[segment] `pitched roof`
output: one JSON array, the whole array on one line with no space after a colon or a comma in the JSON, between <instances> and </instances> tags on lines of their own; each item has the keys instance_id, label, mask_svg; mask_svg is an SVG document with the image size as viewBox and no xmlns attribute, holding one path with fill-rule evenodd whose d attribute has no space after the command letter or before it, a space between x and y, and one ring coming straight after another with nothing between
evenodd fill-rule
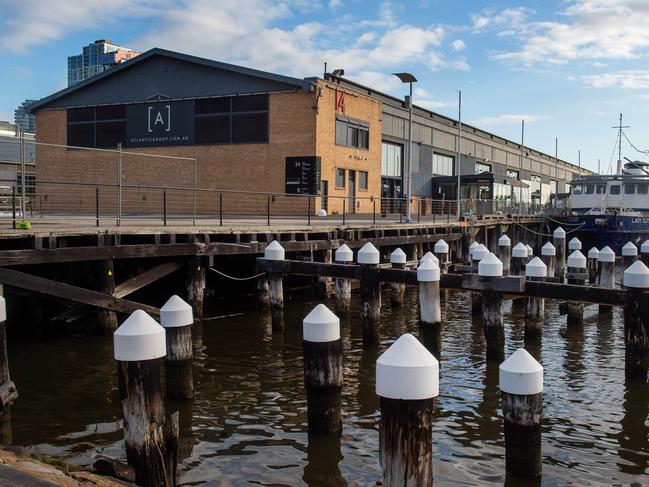
<instances>
[{"instance_id":1,"label":"pitched roof","mask_svg":"<svg viewBox=\"0 0 649 487\"><path fill-rule=\"evenodd\" d=\"M209 67L221 70L283 84L307 91L311 89L312 81L304 79L296 78L263 71L208 59L159 48L153 48L135 57L87 79L79 83L54 93L27 106L27 110L32 113L41 108L45 107L52 102L61 98L77 92L89 86L106 79L117 75L124 71L144 62L155 56L159 56Z\"/></svg>"}]
</instances>

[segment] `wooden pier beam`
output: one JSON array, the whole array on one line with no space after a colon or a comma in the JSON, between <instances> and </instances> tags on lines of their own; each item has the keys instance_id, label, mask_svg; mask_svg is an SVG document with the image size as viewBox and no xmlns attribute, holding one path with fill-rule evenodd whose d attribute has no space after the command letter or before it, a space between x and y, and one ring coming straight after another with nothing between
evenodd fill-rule
<instances>
[{"instance_id":1,"label":"wooden pier beam","mask_svg":"<svg viewBox=\"0 0 649 487\"><path fill-rule=\"evenodd\" d=\"M403 305L405 290L405 284L394 282L390 284L391 290L391 302L393 307L400 307ZM392 269L404 269L406 262L406 255L399 247L390 254L390 261Z\"/></svg>"},{"instance_id":2,"label":"wooden pier beam","mask_svg":"<svg viewBox=\"0 0 649 487\"><path fill-rule=\"evenodd\" d=\"M486 341L486 356L487 360L502 360L504 356L504 344L505 340L502 301L502 292L491 289L487 289L482 292L483 329ZM493 254L491 253L480 261L478 273L482 281L494 280L492 278L502 277L503 273L503 267L501 261Z\"/></svg>"},{"instance_id":3,"label":"wooden pier beam","mask_svg":"<svg viewBox=\"0 0 649 487\"><path fill-rule=\"evenodd\" d=\"M567 272L568 284L584 286L587 279L586 268L587 270L587 260L580 250L574 250L569 256L567 260ZM584 306L583 302L568 302L567 307L567 326L572 326L581 325L583 322Z\"/></svg>"},{"instance_id":4,"label":"wooden pier beam","mask_svg":"<svg viewBox=\"0 0 649 487\"><path fill-rule=\"evenodd\" d=\"M336 313L340 316L346 316L349 312L351 301L351 291L352 283L350 279L339 277L337 277L335 282L336 288ZM335 259L336 263L347 264L353 263L353 252L346 244L342 244L335 252Z\"/></svg>"},{"instance_id":5,"label":"wooden pier beam","mask_svg":"<svg viewBox=\"0 0 649 487\"><path fill-rule=\"evenodd\" d=\"M282 330L284 327L284 320L283 277L283 273L269 273L268 276L272 326L273 330ZM275 240L266 247L264 254L264 259L272 261L285 260L285 249Z\"/></svg>"},{"instance_id":6,"label":"wooden pier beam","mask_svg":"<svg viewBox=\"0 0 649 487\"><path fill-rule=\"evenodd\" d=\"M610 247L606 246L600 251L598 256L599 270L599 287L609 289L615 289L615 254ZM599 304L599 314L610 313L612 310L612 306L605 304Z\"/></svg>"},{"instance_id":7,"label":"wooden pier beam","mask_svg":"<svg viewBox=\"0 0 649 487\"><path fill-rule=\"evenodd\" d=\"M649 382L649 267L637 260L635 263L624 271L623 283L626 288L627 297L624 309L625 367L625 378L641 381L645 383Z\"/></svg>"},{"instance_id":8,"label":"wooden pier beam","mask_svg":"<svg viewBox=\"0 0 649 487\"><path fill-rule=\"evenodd\" d=\"M542 470L541 441L541 425L543 406L543 368L524 348L519 349L499 366L499 385L502 392L502 409L504 420L506 460L506 469L508 475L521 478L540 477Z\"/></svg>"},{"instance_id":9,"label":"wooden pier beam","mask_svg":"<svg viewBox=\"0 0 649 487\"><path fill-rule=\"evenodd\" d=\"M553 244L556 250L555 278L559 276L560 282L564 282L565 276L566 247L566 234L565 230L561 227L557 227L553 233Z\"/></svg>"},{"instance_id":10,"label":"wooden pier beam","mask_svg":"<svg viewBox=\"0 0 649 487\"><path fill-rule=\"evenodd\" d=\"M505 233L498 239L498 251L497 255L503 264L503 275L509 275L511 267L511 240Z\"/></svg>"},{"instance_id":11,"label":"wooden pier beam","mask_svg":"<svg viewBox=\"0 0 649 487\"><path fill-rule=\"evenodd\" d=\"M415 338L409 334L404 334L384 353L376 361L376 392L380 400L379 448L384 487L427 486L433 485L432 436L433 406L433 398L439 396L439 363L431 353Z\"/></svg>"},{"instance_id":12,"label":"wooden pier beam","mask_svg":"<svg viewBox=\"0 0 649 487\"><path fill-rule=\"evenodd\" d=\"M343 382L343 360L339 318L323 304L318 304L303 320L304 383L307 394L308 424L309 434L340 434L342 430L341 401L341 394Z\"/></svg>"},{"instance_id":13,"label":"wooden pier beam","mask_svg":"<svg viewBox=\"0 0 649 487\"><path fill-rule=\"evenodd\" d=\"M380 339L379 329L379 325L381 305L381 283L379 279L378 267L380 260L380 253L372 243L368 242L358 251L357 261L360 266L360 286L361 308L361 319L363 323L363 338L366 343L379 343Z\"/></svg>"},{"instance_id":14,"label":"wooden pier beam","mask_svg":"<svg viewBox=\"0 0 649 487\"><path fill-rule=\"evenodd\" d=\"M588 252L587 257L588 279L588 283L594 285L597 283L598 271L598 261L599 251L596 247L592 247Z\"/></svg>"},{"instance_id":15,"label":"wooden pier beam","mask_svg":"<svg viewBox=\"0 0 649 487\"><path fill-rule=\"evenodd\" d=\"M160 315L161 325L165 328L167 353L165 359L166 369L166 388L167 396L176 399L190 399L194 396L192 363L193 359L192 336L192 326L194 322L192 307L175 294L160 308Z\"/></svg>"},{"instance_id":16,"label":"wooden pier beam","mask_svg":"<svg viewBox=\"0 0 649 487\"><path fill-rule=\"evenodd\" d=\"M165 330L143 311L137 310L114 332L114 355L120 369L123 382L122 408L124 423L124 432L127 461L136 470L136 483L148 487L173 487L175 483L175 467L169 459L175 457L175 452L168 450L168 446L173 445L173 434L170 435L165 427L165 406L160 369L160 359L166 355ZM177 435L175 443L177 449Z\"/></svg>"},{"instance_id":17,"label":"wooden pier beam","mask_svg":"<svg viewBox=\"0 0 649 487\"><path fill-rule=\"evenodd\" d=\"M530 297L526 298L525 323L525 342L534 340L542 335L542 330L545 314L545 301L543 298ZM544 281L547 276L547 267L539 257L534 257L526 266L525 274L528 281Z\"/></svg>"}]
</instances>

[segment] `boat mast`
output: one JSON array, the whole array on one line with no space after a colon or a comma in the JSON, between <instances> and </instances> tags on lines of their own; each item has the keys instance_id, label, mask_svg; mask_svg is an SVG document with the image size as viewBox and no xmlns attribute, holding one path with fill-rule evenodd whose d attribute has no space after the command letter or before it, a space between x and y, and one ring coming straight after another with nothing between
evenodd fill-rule
<instances>
[{"instance_id":1,"label":"boat mast","mask_svg":"<svg viewBox=\"0 0 649 487\"><path fill-rule=\"evenodd\" d=\"M630 126L622 126L622 113L620 113L619 120L619 125L611 127L614 128L619 129L618 140L618 156L617 169L616 174L621 176L622 172L622 129L625 128L630 128Z\"/></svg>"}]
</instances>

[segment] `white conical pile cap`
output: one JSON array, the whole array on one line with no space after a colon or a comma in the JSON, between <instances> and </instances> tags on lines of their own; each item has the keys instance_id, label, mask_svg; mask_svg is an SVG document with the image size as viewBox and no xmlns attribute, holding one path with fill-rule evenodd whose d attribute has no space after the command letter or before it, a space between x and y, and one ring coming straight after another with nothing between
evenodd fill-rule
<instances>
[{"instance_id":1,"label":"white conical pile cap","mask_svg":"<svg viewBox=\"0 0 649 487\"><path fill-rule=\"evenodd\" d=\"M585 256L578 250L576 250L570 254L567 259L566 266L572 268L587 268L587 261Z\"/></svg>"},{"instance_id":2,"label":"white conical pile cap","mask_svg":"<svg viewBox=\"0 0 649 487\"><path fill-rule=\"evenodd\" d=\"M547 277L547 267L545 263L538 257L534 257L531 261L527 263L525 269L525 273L526 277Z\"/></svg>"},{"instance_id":3,"label":"white conical pile cap","mask_svg":"<svg viewBox=\"0 0 649 487\"><path fill-rule=\"evenodd\" d=\"M638 254L638 250L636 245L635 245L631 242L627 242L622 248L622 256L637 256Z\"/></svg>"},{"instance_id":4,"label":"white conical pile cap","mask_svg":"<svg viewBox=\"0 0 649 487\"><path fill-rule=\"evenodd\" d=\"M348 245L342 244L335 252L335 262L353 262L353 252Z\"/></svg>"},{"instance_id":5,"label":"white conical pile cap","mask_svg":"<svg viewBox=\"0 0 649 487\"><path fill-rule=\"evenodd\" d=\"M529 257L533 256L533 248L528 244L524 245L526 246L527 252L527 256Z\"/></svg>"},{"instance_id":6,"label":"white conical pile cap","mask_svg":"<svg viewBox=\"0 0 649 487\"><path fill-rule=\"evenodd\" d=\"M520 258L524 258L528 256L528 250L526 246L522 243L519 242L513 247L512 252L512 257Z\"/></svg>"},{"instance_id":7,"label":"white conical pile cap","mask_svg":"<svg viewBox=\"0 0 649 487\"><path fill-rule=\"evenodd\" d=\"M441 239L435 243L434 248L434 252L440 254L447 254L449 251L449 245L442 239Z\"/></svg>"},{"instance_id":8,"label":"white conical pile cap","mask_svg":"<svg viewBox=\"0 0 649 487\"><path fill-rule=\"evenodd\" d=\"M607 246L606 246L599 252L598 261L601 262L615 262L615 254L611 248Z\"/></svg>"},{"instance_id":9,"label":"white conical pile cap","mask_svg":"<svg viewBox=\"0 0 649 487\"><path fill-rule=\"evenodd\" d=\"M420 264L424 262L426 260L432 260L435 264L439 266L439 260L432 252L428 251L427 253L423 255L419 262Z\"/></svg>"},{"instance_id":10,"label":"white conical pile cap","mask_svg":"<svg viewBox=\"0 0 649 487\"><path fill-rule=\"evenodd\" d=\"M553 237L556 238L564 238L565 240L566 234L565 230L561 227L557 227L554 231L553 233Z\"/></svg>"},{"instance_id":11,"label":"white conical pile cap","mask_svg":"<svg viewBox=\"0 0 649 487\"><path fill-rule=\"evenodd\" d=\"M598 259L599 254L599 250L595 247L593 247L589 250L588 255L588 259Z\"/></svg>"},{"instance_id":12,"label":"white conical pile cap","mask_svg":"<svg viewBox=\"0 0 649 487\"><path fill-rule=\"evenodd\" d=\"M135 310L114 333L114 359L120 361L141 361L154 359L166 356L166 340L165 329L161 326L150 316L142 310Z\"/></svg>"},{"instance_id":13,"label":"white conical pile cap","mask_svg":"<svg viewBox=\"0 0 649 487\"><path fill-rule=\"evenodd\" d=\"M275 240L269 244L265 249L264 254L264 258L267 260L285 260L285 249Z\"/></svg>"},{"instance_id":14,"label":"white conical pile cap","mask_svg":"<svg viewBox=\"0 0 649 487\"><path fill-rule=\"evenodd\" d=\"M498 242L498 246L505 247L510 247L511 245L511 241L509 237L505 234L504 234L499 238Z\"/></svg>"},{"instance_id":15,"label":"white conical pile cap","mask_svg":"<svg viewBox=\"0 0 649 487\"><path fill-rule=\"evenodd\" d=\"M510 394L521 395L528 395L537 394L543 392L543 368L524 348L520 348L502 363L499 367L499 386L502 391Z\"/></svg>"},{"instance_id":16,"label":"white conical pile cap","mask_svg":"<svg viewBox=\"0 0 649 487\"><path fill-rule=\"evenodd\" d=\"M649 288L649 269L643 262L638 260L625 270L623 276L623 282L624 286L634 288L642 288L644 289Z\"/></svg>"},{"instance_id":17,"label":"white conical pile cap","mask_svg":"<svg viewBox=\"0 0 649 487\"><path fill-rule=\"evenodd\" d=\"M164 327L180 327L194 324L192 306L176 295L173 295L162 307L160 310L160 324Z\"/></svg>"},{"instance_id":18,"label":"white conical pile cap","mask_svg":"<svg viewBox=\"0 0 649 487\"><path fill-rule=\"evenodd\" d=\"M376 360L376 394L381 397L405 400L418 400L432 398L439 395L439 363L431 353L413 336L409 334L404 334L395 342Z\"/></svg>"},{"instance_id":19,"label":"white conical pile cap","mask_svg":"<svg viewBox=\"0 0 649 487\"><path fill-rule=\"evenodd\" d=\"M542 246L541 251L541 255L549 256L553 256L556 255L556 249L554 245L550 242L548 242Z\"/></svg>"},{"instance_id":20,"label":"white conical pile cap","mask_svg":"<svg viewBox=\"0 0 649 487\"><path fill-rule=\"evenodd\" d=\"M435 282L440 280L440 267L431 259L424 259L420 264L417 269L417 278L418 282Z\"/></svg>"},{"instance_id":21,"label":"white conical pile cap","mask_svg":"<svg viewBox=\"0 0 649 487\"><path fill-rule=\"evenodd\" d=\"M649 253L649 240L646 240L642 243L641 248L641 253Z\"/></svg>"},{"instance_id":22,"label":"white conical pile cap","mask_svg":"<svg viewBox=\"0 0 649 487\"><path fill-rule=\"evenodd\" d=\"M489 255L489 251L487 247L482 244L479 244L474 250L472 258L476 260L480 261Z\"/></svg>"},{"instance_id":23,"label":"white conical pile cap","mask_svg":"<svg viewBox=\"0 0 649 487\"><path fill-rule=\"evenodd\" d=\"M503 275L503 264L494 253L490 253L481 260L478 265L478 275L488 277L499 277Z\"/></svg>"},{"instance_id":24,"label":"white conical pile cap","mask_svg":"<svg viewBox=\"0 0 649 487\"><path fill-rule=\"evenodd\" d=\"M406 262L406 255L404 251L399 248L395 249L390 255L390 263L401 264L405 264Z\"/></svg>"},{"instance_id":25,"label":"white conical pile cap","mask_svg":"<svg viewBox=\"0 0 649 487\"><path fill-rule=\"evenodd\" d=\"M4 297L0 295L0 323L6 321L7 317L6 310L6 301Z\"/></svg>"},{"instance_id":26,"label":"white conical pile cap","mask_svg":"<svg viewBox=\"0 0 649 487\"><path fill-rule=\"evenodd\" d=\"M469 256L472 256L473 252L479 245L479 243L475 241L471 243L469 247Z\"/></svg>"},{"instance_id":27,"label":"white conical pile cap","mask_svg":"<svg viewBox=\"0 0 649 487\"><path fill-rule=\"evenodd\" d=\"M331 342L340 339L340 319L328 308L323 304L318 304L303 320L303 338L305 341L319 343Z\"/></svg>"},{"instance_id":28,"label":"white conical pile cap","mask_svg":"<svg viewBox=\"0 0 649 487\"><path fill-rule=\"evenodd\" d=\"M569 250L581 250L582 248L582 243L577 237L573 237L569 242L568 246Z\"/></svg>"},{"instance_id":29,"label":"white conical pile cap","mask_svg":"<svg viewBox=\"0 0 649 487\"><path fill-rule=\"evenodd\" d=\"M380 260L380 254L378 250L371 242L367 242L358 252L357 259L358 264L379 264Z\"/></svg>"}]
</instances>

